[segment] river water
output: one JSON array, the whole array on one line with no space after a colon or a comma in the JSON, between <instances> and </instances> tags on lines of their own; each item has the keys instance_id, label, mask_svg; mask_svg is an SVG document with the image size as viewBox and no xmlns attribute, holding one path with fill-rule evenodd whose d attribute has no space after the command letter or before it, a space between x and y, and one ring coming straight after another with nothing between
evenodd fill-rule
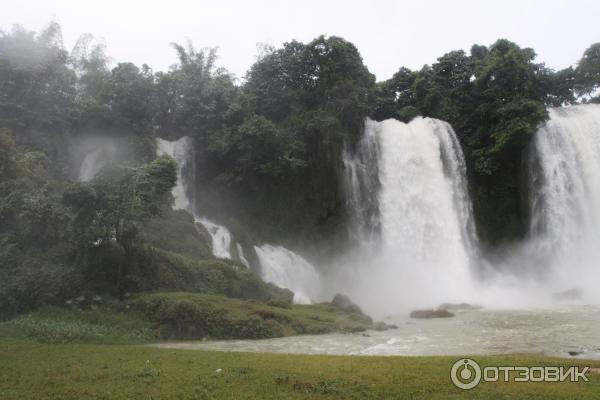
<instances>
[{"instance_id":1,"label":"river water","mask_svg":"<svg viewBox=\"0 0 600 400\"><path fill-rule=\"evenodd\" d=\"M512 310L477 310L458 312L453 318L423 319L414 319L404 315L385 318L386 323L396 323L399 328L382 332L370 331L352 334L305 335L281 338L256 340L200 341L159 343L157 347L181 349L298 354L359 355L367 356L382 355L388 356L397 355L413 356L424 355L478 355L523 353L567 357L574 357L568 352L578 352L575 357L600 359L600 306L579 305L552 309Z\"/></svg>"}]
</instances>

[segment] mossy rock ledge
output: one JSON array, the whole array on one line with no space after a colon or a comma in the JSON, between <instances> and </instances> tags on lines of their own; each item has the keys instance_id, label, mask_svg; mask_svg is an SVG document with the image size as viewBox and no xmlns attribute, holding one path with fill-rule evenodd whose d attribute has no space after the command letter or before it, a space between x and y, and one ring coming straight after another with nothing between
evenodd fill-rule
<instances>
[{"instance_id":1,"label":"mossy rock ledge","mask_svg":"<svg viewBox=\"0 0 600 400\"><path fill-rule=\"evenodd\" d=\"M131 310L154 324L154 328L158 333L158 337L164 340L240 339L263 339L304 334L351 333L363 332L369 329L384 330L396 327L382 322L375 322L357 306L350 303L340 303L340 297L337 302L308 305L290 304L281 300L265 302L254 300L236 299L215 295L181 292L167 292L138 295L130 301Z\"/></svg>"}]
</instances>

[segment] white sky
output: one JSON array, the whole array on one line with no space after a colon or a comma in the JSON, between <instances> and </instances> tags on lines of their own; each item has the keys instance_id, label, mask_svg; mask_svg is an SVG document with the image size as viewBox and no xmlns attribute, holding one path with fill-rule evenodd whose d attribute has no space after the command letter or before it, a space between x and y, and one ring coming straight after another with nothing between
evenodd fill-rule
<instances>
[{"instance_id":1,"label":"white sky","mask_svg":"<svg viewBox=\"0 0 600 400\"><path fill-rule=\"evenodd\" d=\"M205 1L100 0L94 1L0 0L0 29L7 30L17 23L30 30L39 30L55 19L62 25L65 46L70 50L81 33L89 33L106 40L108 54L116 61L130 61L140 65L147 62L154 70L165 70L177 60L169 42L184 42L189 37L196 47L219 46L220 64L241 78L255 59L257 42L278 46L292 38L306 42L321 34L342 36L356 45L370 70L381 80L389 78L401 65L414 69L433 62L444 53L461 48L467 50L475 43L488 45L501 37L512 40L525 47L534 47L540 61L545 61L550 68L560 69L575 63L590 44L600 41L600 0L457 0L337 1L317 0L280 1L268 0L236 1L231 0Z\"/></svg>"}]
</instances>

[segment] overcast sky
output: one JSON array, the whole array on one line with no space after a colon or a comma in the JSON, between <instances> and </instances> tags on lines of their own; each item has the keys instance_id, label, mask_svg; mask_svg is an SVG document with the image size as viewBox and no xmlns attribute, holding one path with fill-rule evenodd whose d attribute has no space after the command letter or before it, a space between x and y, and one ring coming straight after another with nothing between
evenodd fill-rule
<instances>
[{"instance_id":1,"label":"overcast sky","mask_svg":"<svg viewBox=\"0 0 600 400\"><path fill-rule=\"evenodd\" d=\"M65 46L70 50L81 33L89 33L106 40L108 54L116 61L131 61L139 65L146 62L155 70L164 70L175 62L175 54L168 43L191 39L196 47L219 46L220 64L240 78L255 60L257 42L278 46L292 38L306 42L321 34L342 36L356 45L370 70L381 80L389 78L401 66L416 68L429 64L448 51L469 48L474 43L490 45L499 37L511 39L524 47L533 47L538 55L538 61L544 61L550 68L559 69L574 64L591 43L600 41L600 0L505 0L495 1L487 0L337 1L317 0L280 1L262 0L240 1L220 0L216 1L144 0L53 1L3 0L0 9L0 29L7 30L16 23L30 30L39 30L55 19L62 25Z\"/></svg>"}]
</instances>

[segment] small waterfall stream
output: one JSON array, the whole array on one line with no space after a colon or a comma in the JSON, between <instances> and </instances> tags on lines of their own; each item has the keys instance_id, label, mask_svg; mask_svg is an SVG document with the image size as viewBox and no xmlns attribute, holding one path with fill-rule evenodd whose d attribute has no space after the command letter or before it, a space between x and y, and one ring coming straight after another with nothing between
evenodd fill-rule
<instances>
[{"instance_id":1,"label":"small waterfall stream","mask_svg":"<svg viewBox=\"0 0 600 400\"><path fill-rule=\"evenodd\" d=\"M223 258L232 259L230 249L232 240L231 233L226 227L216 224L205 218L195 217L195 222L202 224L211 236L212 240L212 251L215 256L219 258ZM237 246L241 247L238 242Z\"/></svg>"},{"instance_id":2,"label":"small waterfall stream","mask_svg":"<svg viewBox=\"0 0 600 400\"><path fill-rule=\"evenodd\" d=\"M268 282L272 282L281 287L288 288L294 292L294 303L310 304L320 296L321 290L321 278L315 267L306 260L297 254L283 247L265 244L259 247L256 245L255 250L260 262L263 279Z\"/></svg>"},{"instance_id":3,"label":"small waterfall stream","mask_svg":"<svg viewBox=\"0 0 600 400\"><path fill-rule=\"evenodd\" d=\"M80 167L78 180L81 182L86 182L90 181L107 165L115 161L116 148L113 144L109 142L96 147L86 154Z\"/></svg>"},{"instance_id":4,"label":"small waterfall stream","mask_svg":"<svg viewBox=\"0 0 600 400\"><path fill-rule=\"evenodd\" d=\"M189 197L185 178L186 174L193 173L193 142L191 138L185 136L175 141L170 141L158 138L157 141L157 156L168 155L177 160L178 168L177 182L172 191L174 199L173 209L178 209L187 211L194 216L194 222L202 224L211 236L212 240L212 252L215 257L231 259L231 253L230 248L232 240L231 235L228 229L196 214L193 203Z\"/></svg>"},{"instance_id":5,"label":"small waterfall stream","mask_svg":"<svg viewBox=\"0 0 600 400\"><path fill-rule=\"evenodd\" d=\"M211 245L213 256L220 258L233 259L232 246L235 246L238 260L245 266L252 267L245 256L241 243L236 242L227 228L199 215L195 210L194 205L189 196L189 189L186 183L186 177L193 176L193 141L187 136L174 141L169 141L162 139L157 139L157 156L168 155L174 158L178 164L178 174L176 184L172 191L174 202L173 208L189 211L194 217L194 221L204 226L212 238ZM258 257L262 278L281 287L288 288L295 292L294 302L309 303L318 296L320 281L318 271L305 259L284 247L265 244L259 247L254 247Z\"/></svg>"}]
</instances>

